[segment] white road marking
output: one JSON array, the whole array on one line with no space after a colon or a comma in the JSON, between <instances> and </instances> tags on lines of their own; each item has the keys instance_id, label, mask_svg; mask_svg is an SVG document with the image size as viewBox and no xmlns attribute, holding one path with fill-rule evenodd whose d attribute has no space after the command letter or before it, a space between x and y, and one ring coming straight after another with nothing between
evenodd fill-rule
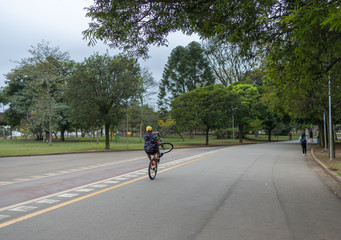
<instances>
[{"instance_id":1,"label":"white road marking","mask_svg":"<svg viewBox=\"0 0 341 240\"><path fill-rule=\"evenodd\" d=\"M107 184L115 184L120 182L118 181L107 181L103 183Z\"/></svg>"},{"instance_id":2,"label":"white road marking","mask_svg":"<svg viewBox=\"0 0 341 240\"><path fill-rule=\"evenodd\" d=\"M10 211L25 212L38 208L39 207L31 206L22 206L8 210Z\"/></svg>"},{"instance_id":3,"label":"white road marking","mask_svg":"<svg viewBox=\"0 0 341 240\"><path fill-rule=\"evenodd\" d=\"M60 201L61 200L51 199L43 199L39 201L37 201L37 203L41 203L46 204L44 203L48 204L52 204Z\"/></svg>"},{"instance_id":4,"label":"white road marking","mask_svg":"<svg viewBox=\"0 0 341 240\"><path fill-rule=\"evenodd\" d=\"M24 179L14 179L15 182L21 182L31 180L26 178Z\"/></svg>"},{"instance_id":5,"label":"white road marking","mask_svg":"<svg viewBox=\"0 0 341 240\"><path fill-rule=\"evenodd\" d=\"M98 188L108 187L107 186L109 185L101 184L97 184L95 185L91 185L91 187Z\"/></svg>"},{"instance_id":6,"label":"white road marking","mask_svg":"<svg viewBox=\"0 0 341 240\"><path fill-rule=\"evenodd\" d=\"M0 220L10 217L9 215L0 215Z\"/></svg>"},{"instance_id":7,"label":"white road marking","mask_svg":"<svg viewBox=\"0 0 341 240\"><path fill-rule=\"evenodd\" d=\"M5 185L13 183L14 182L0 182L0 185Z\"/></svg>"},{"instance_id":8,"label":"white road marking","mask_svg":"<svg viewBox=\"0 0 341 240\"><path fill-rule=\"evenodd\" d=\"M76 191L81 192L89 192L94 190L95 189L83 188L81 189L76 190Z\"/></svg>"},{"instance_id":9,"label":"white road marking","mask_svg":"<svg viewBox=\"0 0 341 240\"><path fill-rule=\"evenodd\" d=\"M79 195L79 194L70 193L67 193L59 195L57 197L65 198L69 198Z\"/></svg>"},{"instance_id":10,"label":"white road marking","mask_svg":"<svg viewBox=\"0 0 341 240\"><path fill-rule=\"evenodd\" d=\"M127 180L129 178L119 177L117 177L113 179L117 180Z\"/></svg>"},{"instance_id":11,"label":"white road marking","mask_svg":"<svg viewBox=\"0 0 341 240\"><path fill-rule=\"evenodd\" d=\"M131 174L127 174L129 175L124 175L124 177L131 178L137 177L137 175Z\"/></svg>"}]
</instances>

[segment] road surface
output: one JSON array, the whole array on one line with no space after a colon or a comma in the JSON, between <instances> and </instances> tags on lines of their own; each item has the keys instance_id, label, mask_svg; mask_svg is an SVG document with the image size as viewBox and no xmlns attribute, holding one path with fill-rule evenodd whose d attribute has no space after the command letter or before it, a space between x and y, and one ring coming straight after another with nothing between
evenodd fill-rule
<instances>
[{"instance_id":1,"label":"road surface","mask_svg":"<svg viewBox=\"0 0 341 240\"><path fill-rule=\"evenodd\" d=\"M227 239L231 240L254 239L266 240L283 239L314 239L339 240L341 235L341 200L326 187L310 166L309 157L302 157L299 144L291 142L237 146L222 148L181 149L173 151L161 159L159 172L155 180L151 181L146 172L147 160L142 151L60 155L36 157L0 158L0 240L26 239L38 240L61 239L65 240L84 239Z\"/></svg>"}]
</instances>

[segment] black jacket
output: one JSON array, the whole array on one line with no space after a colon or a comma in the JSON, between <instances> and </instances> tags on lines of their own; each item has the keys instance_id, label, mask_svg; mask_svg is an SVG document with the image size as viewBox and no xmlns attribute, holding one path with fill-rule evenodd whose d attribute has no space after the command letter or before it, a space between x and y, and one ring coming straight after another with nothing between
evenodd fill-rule
<instances>
[{"instance_id":1,"label":"black jacket","mask_svg":"<svg viewBox=\"0 0 341 240\"><path fill-rule=\"evenodd\" d=\"M153 152L158 148L158 144L157 139L155 134L150 133L146 133L143 135L144 141L145 139L144 150L147 152Z\"/></svg>"}]
</instances>

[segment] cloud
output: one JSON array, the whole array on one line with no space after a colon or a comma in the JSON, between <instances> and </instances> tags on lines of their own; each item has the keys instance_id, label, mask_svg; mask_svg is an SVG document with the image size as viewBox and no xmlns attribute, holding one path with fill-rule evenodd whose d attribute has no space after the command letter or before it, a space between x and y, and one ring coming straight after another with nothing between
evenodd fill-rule
<instances>
[{"instance_id":1,"label":"cloud","mask_svg":"<svg viewBox=\"0 0 341 240\"><path fill-rule=\"evenodd\" d=\"M18 65L13 61L18 61L29 56L28 50L33 46L35 46L43 40L50 42L51 47L59 47L61 51L70 53L71 60L82 61L91 55L95 52L104 53L108 50L111 55L118 54L119 50L111 49L100 41L96 46L92 47L87 46L87 41L83 40L82 31L87 29L89 20L85 16L86 12L83 7L89 6L94 1L86 0L28 0L13 0L9 1L2 1L2 5L0 11L0 20L2 23L0 27L1 36L0 41L0 87L5 87L5 77L2 75L8 73ZM146 61L140 59L141 66L147 66L157 82L161 79L164 66L172 49L179 45L185 45L194 40L199 42L199 36L186 36L178 32L168 35L169 47L151 47L150 52L151 58Z\"/></svg>"}]
</instances>

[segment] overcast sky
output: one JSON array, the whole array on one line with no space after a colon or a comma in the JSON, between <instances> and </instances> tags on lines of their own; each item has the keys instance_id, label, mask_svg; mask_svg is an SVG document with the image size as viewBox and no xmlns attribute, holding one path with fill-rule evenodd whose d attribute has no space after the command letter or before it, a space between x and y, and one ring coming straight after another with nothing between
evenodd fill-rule
<instances>
[{"instance_id":1,"label":"overcast sky","mask_svg":"<svg viewBox=\"0 0 341 240\"><path fill-rule=\"evenodd\" d=\"M108 48L110 54L114 55L120 52L117 50L111 49L99 41L95 47L87 47L87 41L82 39L82 31L88 28L89 19L85 17L86 12L83 8L91 5L93 0L0 0L0 31L1 35L0 40L0 87L5 87L5 78L3 75L9 72L19 64L14 62L30 56L28 52L31 46L35 46L43 40L50 42L50 47L59 47L62 52L69 52L71 59L79 62L92 55L94 52L105 53ZM151 58L146 61L140 61L142 67L147 66L156 81L160 81L164 66L172 49L179 45L185 46L192 41L199 41L198 36L187 36L180 33L175 33L168 37L169 43L169 47L151 47L150 52Z\"/></svg>"}]
</instances>

